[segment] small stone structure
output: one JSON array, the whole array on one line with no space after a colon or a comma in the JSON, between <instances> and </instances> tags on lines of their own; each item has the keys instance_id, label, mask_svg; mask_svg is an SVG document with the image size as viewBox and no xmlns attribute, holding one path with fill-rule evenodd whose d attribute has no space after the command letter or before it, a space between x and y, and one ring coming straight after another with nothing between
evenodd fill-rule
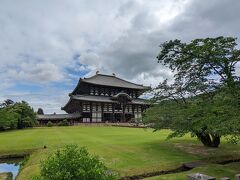
<instances>
[{"instance_id":1,"label":"small stone structure","mask_svg":"<svg viewBox=\"0 0 240 180\"><path fill-rule=\"evenodd\" d=\"M240 174L236 174L238 175L235 175L235 180L240 180Z\"/></svg>"},{"instance_id":2,"label":"small stone structure","mask_svg":"<svg viewBox=\"0 0 240 180\"><path fill-rule=\"evenodd\" d=\"M190 174L187 176L187 180L217 180L215 179L217 178L213 177L199 173L194 173L196 174Z\"/></svg>"},{"instance_id":3,"label":"small stone structure","mask_svg":"<svg viewBox=\"0 0 240 180\"><path fill-rule=\"evenodd\" d=\"M193 173L195 174L191 174L187 175L187 180L217 180L215 179L217 178L213 177L199 173ZM240 180L240 174L236 174L235 176L235 180ZM220 178L220 180L230 180L230 178L228 177L224 177Z\"/></svg>"},{"instance_id":4,"label":"small stone structure","mask_svg":"<svg viewBox=\"0 0 240 180\"><path fill-rule=\"evenodd\" d=\"M219 180L230 180L230 178L228 177L223 177Z\"/></svg>"}]
</instances>

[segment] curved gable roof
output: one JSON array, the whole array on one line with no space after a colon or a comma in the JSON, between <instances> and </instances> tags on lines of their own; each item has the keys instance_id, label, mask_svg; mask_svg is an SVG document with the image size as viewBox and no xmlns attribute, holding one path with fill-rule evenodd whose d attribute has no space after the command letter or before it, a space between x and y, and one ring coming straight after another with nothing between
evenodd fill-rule
<instances>
[{"instance_id":1,"label":"curved gable roof","mask_svg":"<svg viewBox=\"0 0 240 180\"><path fill-rule=\"evenodd\" d=\"M138 89L142 90L148 88L142 85L133 83L122 79L117 77L114 75L107 75L101 74L97 74L89 78L86 78L80 80L83 82L89 83L91 84L100 85L109 86L118 87L134 89Z\"/></svg>"}]
</instances>

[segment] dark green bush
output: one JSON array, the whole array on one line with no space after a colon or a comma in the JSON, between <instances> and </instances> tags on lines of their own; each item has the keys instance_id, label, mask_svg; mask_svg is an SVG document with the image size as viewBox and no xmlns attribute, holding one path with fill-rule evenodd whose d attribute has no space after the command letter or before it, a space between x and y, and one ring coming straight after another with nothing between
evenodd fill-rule
<instances>
[{"instance_id":1,"label":"dark green bush","mask_svg":"<svg viewBox=\"0 0 240 180\"><path fill-rule=\"evenodd\" d=\"M69 126L69 122L65 119L57 124L60 126Z\"/></svg>"},{"instance_id":2,"label":"dark green bush","mask_svg":"<svg viewBox=\"0 0 240 180\"><path fill-rule=\"evenodd\" d=\"M54 124L50 121L48 121L47 125L48 127L52 127L53 125Z\"/></svg>"},{"instance_id":3,"label":"dark green bush","mask_svg":"<svg viewBox=\"0 0 240 180\"><path fill-rule=\"evenodd\" d=\"M116 179L116 174L110 173L104 164L100 161L98 157L90 155L86 149L87 148L79 148L75 145L69 145L62 149L56 152L48 157L45 161L41 162L41 178L45 180L76 180L80 179L91 180L109 180Z\"/></svg>"}]
</instances>

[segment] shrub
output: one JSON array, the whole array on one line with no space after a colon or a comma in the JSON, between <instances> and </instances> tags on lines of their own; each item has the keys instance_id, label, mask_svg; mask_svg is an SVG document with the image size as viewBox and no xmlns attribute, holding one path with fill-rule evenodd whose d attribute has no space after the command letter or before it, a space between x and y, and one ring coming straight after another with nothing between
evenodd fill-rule
<instances>
[{"instance_id":1,"label":"shrub","mask_svg":"<svg viewBox=\"0 0 240 180\"><path fill-rule=\"evenodd\" d=\"M53 125L54 124L50 121L48 121L47 125L48 127L52 127Z\"/></svg>"},{"instance_id":2,"label":"shrub","mask_svg":"<svg viewBox=\"0 0 240 180\"><path fill-rule=\"evenodd\" d=\"M27 127L33 127L37 124L33 121L32 120L30 117L24 117L23 120L24 126Z\"/></svg>"},{"instance_id":3,"label":"shrub","mask_svg":"<svg viewBox=\"0 0 240 180\"><path fill-rule=\"evenodd\" d=\"M39 121L36 121L35 126L35 127L39 127L40 125Z\"/></svg>"},{"instance_id":4,"label":"shrub","mask_svg":"<svg viewBox=\"0 0 240 180\"><path fill-rule=\"evenodd\" d=\"M65 119L57 124L60 126L69 126L69 122Z\"/></svg>"},{"instance_id":5,"label":"shrub","mask_svg":"<svg viewBox=\"0 0 240 180\"><path fill-rule=\"evenodd\" d=\"M96 180L109 180L116 179L116 175L109 173L109 172L105 165L95 156L91 156L86 149L87 148L78 148L78 146L74 145L69 145L64 148L65 149L59 150L48 157L45 161L41 162L41 178L45 180L56 180L63 179L61 180L70 179L75 179Z\"/></svg>"}]
</instances>

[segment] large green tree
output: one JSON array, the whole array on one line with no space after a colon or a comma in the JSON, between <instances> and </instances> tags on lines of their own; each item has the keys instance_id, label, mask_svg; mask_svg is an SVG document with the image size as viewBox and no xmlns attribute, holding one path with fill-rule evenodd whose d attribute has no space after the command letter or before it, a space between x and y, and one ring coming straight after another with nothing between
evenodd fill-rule
<instances>
[{"instance_id":1,"label":"large green tree","mask_svg":"<svg viewBox=\"0 0 240 180\"><path fill-rule=\"evenodd\" d=\"M190 132L193 136L197 136L200 141L206 146L213 147L219 147L221 136L225 136L231 141L236 142L240 134L240 93L239 78L236 73L235 69L240 60L240 51L237 47L236 39L231 37L216 37L218 38L195 39L188 43L184 43L179 40L169 41L162 44L160 52L157 58L158 62L170 68L175 73L172 84L166 80L153 89L154 95L153 101L154 105L145 112L144 122L153 126L157 130L168 128L174 131L168 137L182 136Z\"/></svg>"},{"instance_id":2,"label":"large green tree","mask_svg":"<svg viewBox=\"0 0 240 180\"><path fill-rule=\"evenodd\" d=\"M13 105L13 109L12 110L19 115L18 121L17 128L20 129L28 127L33 127L36 123L36 115L33 110L28 104L27 102L23 101L22 102L18 102Z\"/></svg>"},{"instance_id":3,"label":"large green tree","mask_svg":"<svg viewBox=\"0 0 240 180\"><path fill-rule=\"evenodd\" d=\"M13 112L9 111L8 111L5 109L0 109L0 131L2 131L8 129L15 129L17 126L18 116L19 115Z\"/></svg>"},{"instance_id":4,"label":"large green tree","mask_svg":"<svg viewBox=\"0 0 240 180\"><path fill-rule=\"evenodd\" d=\"M14 129L16 128L20 129L34 126L36 123L36 115L33 110L28 104L28 103L24 101L15 103L11 100L7 100L0 104L0 130L10 129Z\"/></svg>"}]
</instances>

